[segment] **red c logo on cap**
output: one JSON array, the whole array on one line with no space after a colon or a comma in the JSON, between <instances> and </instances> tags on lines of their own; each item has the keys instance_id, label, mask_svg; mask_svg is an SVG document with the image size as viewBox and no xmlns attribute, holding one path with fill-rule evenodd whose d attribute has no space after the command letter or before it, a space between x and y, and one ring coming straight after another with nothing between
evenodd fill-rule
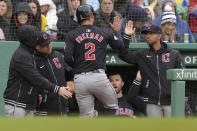
<instances>
[{"instance_id":1,"label":"red c logo on cap","mask_svg":"<svg viewBox=\"0 0 197 131\"><path fill-rule=\"evenodd\" d=\"M43 34L43 37L46 41L47 39L47 35L45 34Z\"/></svg>"},{"instance_id":2,"label":"red c logo on cap","mask_svg":"<svg viewBox=\"0 0 197 131\"><path fill-rule=\"evenodd\" d=\"M148 25L147 28L149 31L151 27L151 25Z\"/></svg>"}]
</instances>

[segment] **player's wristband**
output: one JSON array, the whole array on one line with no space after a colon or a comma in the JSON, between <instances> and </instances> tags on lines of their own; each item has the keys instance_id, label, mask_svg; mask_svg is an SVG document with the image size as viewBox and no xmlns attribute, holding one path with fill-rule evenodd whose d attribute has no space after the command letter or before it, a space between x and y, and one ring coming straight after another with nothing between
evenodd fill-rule
<instances>
[{"instance_id":1,"label":"player's wristband","mask_svg":"<svg viewBox=\"0 0 197 131\"><path fill-rule=\"evenodd\" d=\"M141 84L141 82L135 79L133 82L133 84L136 84L134 85L140 86Z\"/></svg>"},{"instance_id":2,"label":"player's wristband","mask_svg":"<svg viewBox=\"0 0 197 131\"><path fill-rule=\"evenodd\" d=\"M60 88L60 87L56 85L54 89L54 93L58 93Z\"/></svg>"},{"instance_id":3,"label":"player's wristband","mask_svg":"<svg viewBox=\"0 0 197 131\"><path fill-rule=\"evenodd\" d=\"M124 39L131 40L131 36L127 35L128 34L124 34L123 37Z\"/></svg>"}]
</instances>

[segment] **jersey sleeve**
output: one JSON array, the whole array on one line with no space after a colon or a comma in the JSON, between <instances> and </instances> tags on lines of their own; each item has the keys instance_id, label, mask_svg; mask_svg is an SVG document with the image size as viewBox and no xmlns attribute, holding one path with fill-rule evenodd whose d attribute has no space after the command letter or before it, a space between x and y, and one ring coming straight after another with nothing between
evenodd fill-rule
<instances>
[{"instance_id":1,"label":"jersey sleeve","mask_svg":"<svg viewBox=\"0 0 197 131\"><path fill-rule=\"evenodd\" d=\"M129 50L129 45L131 38L131 37L125 34L124 35L123 37L124 45L119 51L119 58L128 63L133 64L137 64L139 54L138 56L138 53L140 52L136 51L129 51L128 48Z\"/></svg>"},{"instance_id":2,"label":"jersey sleeve","mask_svg":"<svg viewBox=\"0 0 197 131\"><path fill-rule=\"evenodd\" d=\"M65 77L66 81L73 81L74 76L72 70L72 69L65 61L64 65L65 69Z\"/></svg>"},{"instance_id":3,"label":"jersey sleeve","mask_svg":"<svg viewBox=\"0 0 197 131\"><path fill-rule=\"evenodd\" d=\"M142 97L139 96L139 89L140 91L141 82L137 80L134 80L130 88L129 89L129 90L126 97L128 103L132 105L134 108L143 113L146 114L146 104L142 98Z\"/></svg>"},{"instance_id":4,"label":"jersey sleeve","mask_svg":"<svg viewBox=\"0 0 197 131\"><path fill-rule=\"evenodd\" d=\"M123 42L120 31L114 31L110 30L106 31L107 30L104 31L107 37L107 39L106 37L107 41L112 49L119 49L123 47Z\"/></svg>"},{"instance_id":5,"label":"jersey sleeve","mask_svg":"<svg viewBox=\"0 0 197 131\"><path fill-rule=\"evenodd\" d=\"M58 93L60 87L52 83L47 79L41 75L37 69L35 67L34 61L33 57L29 56L30 55L24 56L21 55L19 56L14 59L15 61L15 68L18 73L22 76L30 83L34 86L36 87L43 88L49 90L54 91L54 93Z\"/></svg>"}]
</instances>

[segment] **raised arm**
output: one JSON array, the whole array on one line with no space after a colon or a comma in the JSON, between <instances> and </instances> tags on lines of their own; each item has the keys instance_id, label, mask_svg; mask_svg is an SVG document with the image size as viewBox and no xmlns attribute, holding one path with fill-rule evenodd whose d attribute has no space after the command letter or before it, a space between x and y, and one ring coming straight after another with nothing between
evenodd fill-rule
<instances>
[{"instance_id":1,"label":"raised arm","mask_svg":"<svg viewBox=\"0 0 197 131\"><path fill-rule=\"evenodd\" d=\"M108 31L106 31L107 40L110 46L114 49L118 49L122 48L124 44L123 43L123 42L120 31L121 26L122 22L121 18L119 16L115 16L117 17L114 17L113 23L110 23L110 26L112 30L112 32Z\"/></svg>"},{"instance_id":2,"label":"raised arm","mask_svg":"<svg viewBox=\"0 0 197 131\"><path fill-rule=\"evenodd\" d=\"M119 58L128 63L134 64L137 63L138 51L128 51L129 45L131 38L131 37L135 32L135 28L133 28L133 23L132 21L128 21L126 24L124 35L123 34L124 47L120 49L119 54Z\"/></svg>"},{"instance_id":3,"label":"raised arm","mask_svg":"<svg viewBox=\"0 0 197 131\"><path fill-rule=\"evenodd\" d=\"M127 94L127 102L133 106L133 107L141 112L144 112L142 113L146 114L146 104L142 98L142 97L139 96L139 92L141 84L141 79L142 81L141 75L139 70L137 73L136 79L134 80L133 81L132 85L131 85Z\"/></svg>"}]
</instances>

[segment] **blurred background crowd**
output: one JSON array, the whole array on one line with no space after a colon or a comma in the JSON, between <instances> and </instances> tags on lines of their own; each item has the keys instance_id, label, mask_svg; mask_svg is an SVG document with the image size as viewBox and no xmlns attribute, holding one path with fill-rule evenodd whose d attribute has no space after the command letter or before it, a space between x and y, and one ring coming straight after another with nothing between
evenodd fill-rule
<instances>
[{"instance_id":1,"label":"blurred background crowd","mask_svg":"<svg viewBox=\"0 0 197 131\"><path fill-rule=\"evenodd\" d=\"M53 41L64 41L64 36L70 31L79 26L75 13L78 6L82 4L88 4L92 5L96 13L94 25L103 28L110 28L109 23L113 22L113 17L117 16L121 17L122 21L122 27L121 31L124 31L125 24L128 20L132 20L136 29L135 34L131 42L145 42L144 36L140 32L144 25L153 24L160 25L162 28L163 41L171 43L195 43L197 40L197 0L0 0L0 40L13 41L17 40L16 33L19 26L26 24L35 25L41 30L48 33Z\"/></svg>"}]
</instances>

